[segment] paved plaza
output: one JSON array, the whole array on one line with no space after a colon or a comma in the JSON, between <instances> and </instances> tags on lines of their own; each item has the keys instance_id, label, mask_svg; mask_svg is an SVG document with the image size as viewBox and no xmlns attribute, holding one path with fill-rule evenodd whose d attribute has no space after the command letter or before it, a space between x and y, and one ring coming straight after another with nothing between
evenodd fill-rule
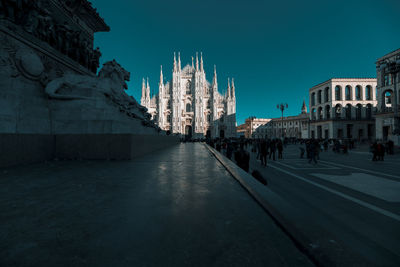
<instances>
[{"instance_id":1,"label":"paved plaza","mask_svg":"<svg viewBox=\"0 0 400 267\"><path fill-rule=\"evenodd\" d=\"M56 161L0 170L0 266L312 266L311 262L305 257L267 214L237 182L201 143L188 143L175 146L133 161Z\"/></svg>"},{"instance_id":2,"label":"paved plaza","mask_svg":"<svg viewBox=\"0 0 400 267\"><path fill-rule=\"evenodd\" d=\"M281 197L278 201L266 194L265 199L281 212L286 219L292 222L318 246L329 254L340 266L400 266L400 247L397 242L400 238L400 176L398 171L400 163L400 154L387 156L383 162L371 162L372 154L360 149L350 151L348 155L322 152L318 164L310 164L307 159L300 159L299 145L288 145L284 151L284 160L269 160L266 168L261 165L260 161L256 160L256 153L251 153L250 171L259 170L268 181L268 189Z\"/></svg>"}]
</instances>

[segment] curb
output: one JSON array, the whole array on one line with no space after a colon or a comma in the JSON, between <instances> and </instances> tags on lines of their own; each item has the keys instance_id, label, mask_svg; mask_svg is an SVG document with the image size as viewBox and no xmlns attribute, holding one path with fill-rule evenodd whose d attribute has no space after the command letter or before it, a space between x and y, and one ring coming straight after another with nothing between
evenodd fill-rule
<instances>
[{"instance_id":1,"label":"curb","mask_svg":"<svg viewBox=\"0 0 400 267\"><path fill-rule=\"evenodd\" d=\"M235 165L231 166L235 163L230 164L224 159L223 155L205 143L205 146L213 155L237 181L263 209L273 220L276 224L294 243L297 248L310 259L311 262L318 266L325 266L327 267L336 266L335 262L319 249L312 246L312 241L305 236L294 224L284 218L281 213L257 193L255 189L244 180L238 170L241 169Z\"/></svg>"}]
</instances>

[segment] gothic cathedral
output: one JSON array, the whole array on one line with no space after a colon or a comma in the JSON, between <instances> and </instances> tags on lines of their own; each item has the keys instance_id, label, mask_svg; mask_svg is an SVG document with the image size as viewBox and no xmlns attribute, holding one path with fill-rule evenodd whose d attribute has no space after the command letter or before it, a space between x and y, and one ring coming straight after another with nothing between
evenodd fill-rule
<instances>
[{"instance_id":1,"label":"gothic cathedral","mask_svg":"<svg viewBox=\"0 0 400 267\"><path fill-rule=\"evenodd\" d=\"M172 81L164 83L162 68L161 69L158 95L150 96L150 90L149 83L143 79L141 105L146 107L154 120L160 128L171 133L184 135L195 138L200 138L209 137L213 138L218 137L223 138L236 137L236 101L234 79L231 84L228 78L228 87L226 93L222 94L218 92L218 88L216 68L214 65L214 77L211 85L206 79L206 75L203 66L203 58L201 54L200 63L196 52L196 62L192 59L192 65L187 64L182 70L181 66L180 53L177 60L174 52L174 59Z\"/></svg>"}]
</instances>

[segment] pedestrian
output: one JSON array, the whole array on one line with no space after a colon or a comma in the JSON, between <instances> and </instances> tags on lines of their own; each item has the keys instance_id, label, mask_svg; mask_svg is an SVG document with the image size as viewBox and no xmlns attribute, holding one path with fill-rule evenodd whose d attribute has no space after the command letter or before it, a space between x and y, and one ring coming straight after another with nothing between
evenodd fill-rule
<instances>
[{"instance_id":1,"label":"pedestrian","mask_svg":"<svg viewBox=\"0 0 400 267\"><path fill-rule=\"evenodd\" d=\"M270 146L270 150L269 159L271 159L271 155L274 161L277 159L275 158L276 154L275 156L276 150L276 140L272 140Z\"/></svg>"},{"instance_id":2,"label":"pedestrian","mask_svg":"<svg viewBox=\"0 0 400 267\"><path fill-rule=\"evenodd\" d=\"M312 163L313 160L315 164L317 164L316 155L316 153L318 148L318 144L316 140L311 140L310 145L310 149L309 147L310 153L309 163Z\"/></svg>"},{"instance_id":3,"label":"pedestrian","mask_svg":"<svg viewBox=\"0 0 400 267\"><path fill-rule=\"evenodd\" d=\"M227 158L231 160L232 155L233 151L233 146L232 142L228 142L227 146L226 153Z\"/></svg>"},{"instance_id":4,"label":"pedestrian","mask_svg":"<svg viewBox=\"0 0 400 267\"><path fill-rule=\"evenodd\" d=\"M283 159L283 145L281 140L279 140L277 144L278 154L278 159Z\"/></svg>"},{"instance_id":5,"label":"pedestrian","mask_svg":"<svg viewBox=\"0 0 400 267\"><path fill-rule=\"evenodd\" d=\"M377 142L374 142L371 147L371 151L373 154L373 156L372 161L377 161L378 159L378 146Z\"/></svg>"},{"instance_id":6,"label":"pedestrian","mask_svg":"<svg viewBox=\"0 0 400 267\"><path fill-rule=\"evenodd\" d=\"M268 153L267 148L268 150L267 146L267 142L264 140L263 139L260 145L261 162L262 165L267 166L267 155Z\"/></svg>"},{"instance_id":7,"label":"pedestrian","mask_svg":"<svg viewBox=\"0 0 400 267\"><path fill-rule=\"evenodd\" d=\"M237 165L241 168L247 172L249 172L249 166L250 156L248 152L244 150L244 143L240 143L240 149L236 152L235 153L235 160Z\"/></svg>"},{"instance_id":8,"label":"pedestrian","mask_svg":"<svg viewBox=\"0 0 400 267\"><path fill-rule=\"evenodd\" d=\"M300 158L303 158L305 153L305 149L301 146L299 147L300 151Z\"/></svg>"}]
</instances>

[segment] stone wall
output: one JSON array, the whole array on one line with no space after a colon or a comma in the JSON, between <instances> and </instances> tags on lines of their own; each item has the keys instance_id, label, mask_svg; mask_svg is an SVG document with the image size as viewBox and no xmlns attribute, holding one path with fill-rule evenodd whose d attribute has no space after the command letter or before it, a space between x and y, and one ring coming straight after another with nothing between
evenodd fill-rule
<instances>
[{"instance_id":1,"label":"stone wall","mask_svg":"<svg viewBox=\"0 0 400 267\"><path fill-rule=\"evenodd\" d=\"M151 135L115 134L73 134L57 135L35 134L0 134L0 168L18 165L35 163L57 159L76 160L76 159L93 160L131 160L146 154L150 153L178 144L179 138L175 136Z\"/></svg>"}]
</instances>

